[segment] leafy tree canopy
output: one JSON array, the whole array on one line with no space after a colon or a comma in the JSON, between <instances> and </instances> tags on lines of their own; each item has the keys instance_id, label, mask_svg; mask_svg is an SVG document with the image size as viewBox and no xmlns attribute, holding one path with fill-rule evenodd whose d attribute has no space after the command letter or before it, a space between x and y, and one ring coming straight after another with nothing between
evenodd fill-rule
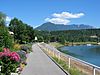
<instances>
[{"instance_id":1,"label":"leafy tree canopy","mask_svg":"<svg viewBox=\"0 0 100 75\"><path fill-rule=\"evenodd\" d=\"M5 22L6 16L4 13L0 12L0 26L5 26Z\"/></svg>"}]
</instances>

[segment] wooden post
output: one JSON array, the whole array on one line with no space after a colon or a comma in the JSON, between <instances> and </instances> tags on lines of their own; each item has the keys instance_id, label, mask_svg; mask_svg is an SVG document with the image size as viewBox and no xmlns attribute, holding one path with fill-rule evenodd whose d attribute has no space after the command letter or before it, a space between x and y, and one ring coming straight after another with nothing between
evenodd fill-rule
<instances>
[{"instance_id":1,"label":"wooden post","mask_svg":"<svg viewBox=\"0 0 100 75\"><path fill-rule=\"evenodd\" d=\"M93 67L93 75L96 75L95 71L95 67Z\"/></svg>"},{"instance_id":2,"label":"wooden post","mask_svg":"<svg viewBox=\"0 0 100 75\"><path fill-rule=\"evenodd\" d=\"M60 61L60 51L59 53L59 57L58 55Z\"/></svg>"},{"instance_id":3,"label":"wooden post","mask_svg":"<svg viewBox=\"0 0 100 75\"><path fill-rule=\"evenodd\" d=\"M48 49L46 47L46 51L48 51Z\"/></svg>"},{"instance_id":4,"label":"wooden post","mask_svg":"<svg viewBox=\"0 0 100 75\"><path fill-rule=\"evenodd\" d=\"M53 58L54 56L54 49L53 51Z\"/></svg>"},{"instance_id":5,"label":"wooden post","mask_svg":"<svg viewBox=\"0 0 100 75\"><path fill-rule=\"evenodd\" d=\"M70 70L70 56L68 59L68 67Z\"/></svg>"},{"instance_id":6,"label":"wooden post","mask_svg":"<svg viewBox=\"0 0 100 75\"><path fill-rule=\"evenodd\" d=\"M49 53L50 55L50 51L49 49Z\"/></svg>"},{"instance_id":7,"label":"wooden post","mask_svg":"<svg viewBox=\"0 0 100 75\"><path fill-rule=\"evenodd\" d=\"M55 57L57 57L56 51L55 53Z\"/></svg>"},{"instance_id":8,"label":"wooden post","mask_svg":"<svg viewBox=\"0 0 100 75\"><path fill-rule=\"evenodd\" d=\"M47 53L48 52L48 48L46 48Z\"/></svg>"}]
</instances>

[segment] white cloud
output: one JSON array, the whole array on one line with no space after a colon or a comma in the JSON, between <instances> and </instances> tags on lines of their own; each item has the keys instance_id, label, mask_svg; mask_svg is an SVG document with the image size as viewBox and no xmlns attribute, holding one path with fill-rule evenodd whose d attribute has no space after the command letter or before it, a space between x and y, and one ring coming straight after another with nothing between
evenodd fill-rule
<instances>
[{"instance_id":1,"label":"white cloud","mask_svg":"<svg viewBox=\"0 0 100 75\"><path fill-rule=\"evenodd\" d=\"M55 13L52 15L53 17L64 18L68 19L75 18L79 18L85 15L83 14L85 13L80 13L74 14L67 12L63 12L60 14Z\"/></svg>"},{"instance_id":2,"label":"white cloud","mask_svg":"<svg viewBox=\"0 0 100 75\"><path fill-rule=\"evenodd\" d=\"M65 25L69 23L70 21L70 20L59 18L53 18L49 19L51 18L46 18L45 21L50 22L56 24L64 24Z\"/></svg>"},{"instance_id":3,"label":"white cloud","mask_svg":"<svg viewBox=\"0 0 100 75\"><path fill-rule=\"evenodd\" d=\"M84 13L75 13L75 14L67 12L63 12L59 14L57 13L52 14L52 18L46 18L45 20L46 22L50 22L56 24L62 24L66 25L71 21L69 19L79 18L85 15Z\"/></svg>"},{"instance_id":4,"label":"white cloud","mask_svg":"<svg viewBox=\"0 0 100 75\"><path fill-rule=\"evenodd\" d=\"M5 22L6 20L6 25L9 26L9 24L12 18L8 16L7 15Z\"/></svg>"},{"instance_id":5,"label":"white cloud","mask_svg":"<svg viewBox=\"0 0 100 75\"><path fill-rule=\"evenodd\" d=\"M7 15L6 20L8 22L12 21L11 20L11 17L8 17Z\"/></svg>"}]
</instances>

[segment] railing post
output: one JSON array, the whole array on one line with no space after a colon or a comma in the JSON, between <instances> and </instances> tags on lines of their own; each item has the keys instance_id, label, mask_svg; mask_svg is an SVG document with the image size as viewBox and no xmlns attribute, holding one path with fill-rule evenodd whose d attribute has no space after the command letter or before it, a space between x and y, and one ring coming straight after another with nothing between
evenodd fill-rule
<instances>
[{"instance_id":1,"label":"railing post","mask_svg":"<svg viewBox=\"0 0 100 75\"><path fill-rule=\"evenodd\" d=\"M50 53L50 49L48 49L49 51L49 55Z\"/></svg>"},{"instance_id":2,"label":"railing post","mask_svg":"<svg viewBox=\"0 0 100 75\"><path fill-rule=\"evenodd\" d=\"M68 59L68 67L70 70L70 56Z\"/></svg>"},{"instance_id":3,"label":"railing post","mask_svg":"<svg viewBox=\"0 0 100 75\"><path fill-rule=\"evenodd\" d=\"M55 51L55 57L57 57L57 53Z\"/></svg>"},{"instance_id":4,"label":"railing post","mask_svg":"<svg viewBox=\"0 0 100 75\"><path fill-rule=\"evenodd\" d=\"M59 57L58 55L60 61L60 51L59 53Z\"/></svg>"},{"instance_id":5,"label":"railing post","mask_svg":"<svg viewBox=\"0 0 100 75\"><path fill-rule=\"evenodd\" d=\"M93 75L96 75L95 71L95 67L93 67Z\"/></svg>"},{"instance_id":6,"label":"railing post","mask_svg":"<svg viewBox=\"0 0 100 75\"><path fill-rule=\"evenodd\" d=\"M54 49L53 51L53 58L54 56Z\"/></svg>"},{"instance_id":7,"label":"railing post","mask_svg":"<svg viewBox=\"0 0 100 75\"><path fill-rule=\"evenodd\" d=\"M49 52L48 48L46 48L47 52Z\"/></svg>"}]
</instances>

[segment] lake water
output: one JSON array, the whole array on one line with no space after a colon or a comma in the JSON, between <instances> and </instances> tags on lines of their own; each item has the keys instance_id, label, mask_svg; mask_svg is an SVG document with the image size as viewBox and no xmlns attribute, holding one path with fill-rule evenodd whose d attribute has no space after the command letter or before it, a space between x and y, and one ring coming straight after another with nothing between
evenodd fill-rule
<instances>
[{"instance_id":1,"label":"lake water","mask_svg":"<svg viewBox=\"0 0 100 75\"><path fill-rule=\"evenodd\" d=\"M82 45L78 46L64 46L60 48L62 51L65 51L70 55L85 61L91 63L100 67L100 46L98 45L93 45L89 46L85 45Z\"/></svg>"}]
</instances>

